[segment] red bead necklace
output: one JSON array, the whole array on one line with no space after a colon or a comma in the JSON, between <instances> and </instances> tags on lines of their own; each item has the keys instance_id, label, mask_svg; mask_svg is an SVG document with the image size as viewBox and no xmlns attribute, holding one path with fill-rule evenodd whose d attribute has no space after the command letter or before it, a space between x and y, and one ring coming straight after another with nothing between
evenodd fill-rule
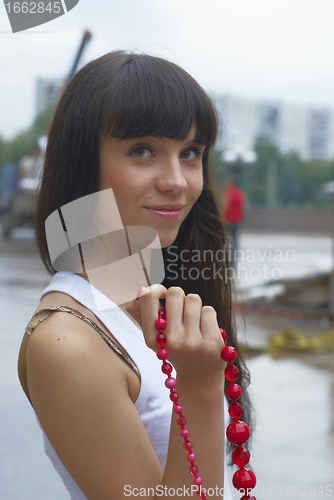
<instances>
[{"instance_id":1,"label":"red bead necklace","mask_svg":"<svg viewBox=\"0 0 334 500\"><path fill-rule=\"evenodd\" d=\"M228 363L224 372L226 378L230 383L226 390L226 395L232 402L228 409L229 414L233 420L228 426L226 430L227 439L236 446L232 454L232 462L240 468L233 475L232 482L235 488L244 494L239 500L256 500L256 497L250 495L250 491L256 486L256 475L249 469L245 468L250 459L250 452L243 446L250 436L250 430L247 424L239 419L243 412L243 406L236 401L242 396L242 389L239 385L235 383L239 375L239 370L233 363L237 357L237 350L233 347L227 345L227 336L225 330L220 329L221 334L225 344L221 354L222 359ZM171 375L173 368L167 359L169 354L165 347L166 343L166 338L163 330L165 329L167 325L165 308L158 311L159 317L155 322L155 326L158 330L156 340L159 345L157 356L162 362L162 372L167 375L165 385L170 391L170 398L173 403L173 410L178 416L177 422L180 428L180 434L184 441L183 445L187 453L186 458L190 464L189 468L190 472L193 476L193 484L198 487L197 492L198 496L203 500L207 500L205 489L201 487L203 481L199 474L199 470L197 464L195 466L196 456L193 452L193 445L189 438L190 432L186 427L187 421L183 413L183 408L179 403L179 395L175 390L178 381Z\"/></svg>"}]
</instances>

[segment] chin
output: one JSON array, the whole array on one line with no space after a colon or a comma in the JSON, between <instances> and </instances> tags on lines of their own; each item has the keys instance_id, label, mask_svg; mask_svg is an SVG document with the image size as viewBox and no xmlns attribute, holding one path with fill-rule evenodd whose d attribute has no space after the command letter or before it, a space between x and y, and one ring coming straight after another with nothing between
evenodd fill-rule
<instances>
[{"instance_id":1,"label":"chin","mask_svg":"<svg viewBox=\"0 0 334 500\"><path fill-rule=\"evenodd\" d=\"M160 235L159 233L159 237L161 248L166 248L173 244L176 239L177 235L177 233L170 235Z\"/></svg>"}]
</instances>

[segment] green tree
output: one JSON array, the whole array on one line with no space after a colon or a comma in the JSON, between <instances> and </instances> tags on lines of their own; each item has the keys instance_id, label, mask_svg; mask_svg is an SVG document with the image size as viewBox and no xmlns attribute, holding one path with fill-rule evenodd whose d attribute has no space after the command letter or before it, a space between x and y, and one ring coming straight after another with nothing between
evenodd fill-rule
<instances>
[{"instance_id":1,"label":"green tree","mask_svg":"<svg viewBox=\"0 0 334 500\"><path fill-rule=\"evenodd\" d=\"M213 178L217 192L221 194L225 182L228 176L227 168L222 159L222 150L214 149L211 154L211 167L212 165Z\"/></svg>"},{"instance_id":2,"label":"green tree","mask_svg":"<svg viewBox=\"0 0 334 500\"><path fill-rule=\"evenodd\" d=\"M303 201L303 185L301 181L301 167L303 163L296 152L292 152L280 158L277 180L277 197L279 205L294 207L302 205Z\"/></svg>"},{"instance_id":3,"label":"green tree","mask_svg":"<svg viewBox=\"0 0 334 500\"><path fill-rule=\"evenodd\" d=\"M320 208L329 206L329 203L320 199L320 194L323 184L326 182L334 180L334 161L312 160L309 161L301 162L298 168L298 177L301 185L302 193L302 205L312 208Z\"/></svg>"},{"instance_id":4,"label":"green tree","mask_svg":"<svg viewBox=\"0 0 334 500\"><path fill-rule=\"evenodd\" d=\"M240 183L242 188L244 189L249 203L255 205L263 205L267 203L268 162L274 160L277 164L277 172L279 169L281 158L277 147L270 142L266 137L258 137L255 142L254 146L254 150L257 156L257 160L252 164L245 166L242 171Z\"/></svg>"},{"instance_id":5,"label":"green tree","mask_svg":"<svg viewBox=\"0 0 334 500\"><path fill-rule=\"evenodd\" d=\"M43 135L47 125L50 120L52 112L52 107L45 110L36 117L30 127L24 131L19 133L11 140L5 140L0 135L0 166L10 162L16 163L21 157L30 152L36 151L38 147L38 138Z\"/></svg>"}]
</instances>

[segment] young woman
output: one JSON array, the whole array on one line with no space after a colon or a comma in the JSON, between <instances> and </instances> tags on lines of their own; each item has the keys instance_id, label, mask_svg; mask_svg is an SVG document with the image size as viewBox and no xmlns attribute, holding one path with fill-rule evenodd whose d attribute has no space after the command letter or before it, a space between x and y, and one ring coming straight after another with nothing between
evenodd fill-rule
<instances>
[{"instance_id":1,"label":"young woman","mask_svg":"<svg viewBox=\"0 0 334 500\"><path fill-rule=\"evenodd\" d=\"M46 451L71 494L72 500L119 500L124 497L168 498L174 494L181 498L196 497L180 432L159 361L154 351L158 350L155 324L162 301L166 310L168 359L176 369L179 395L204 488L215 488L214 498L228 497L229 480L224 480L225 451L224 396L224 362L219 354L224 346L219 327L227 330L229 345L236 345L231 318L231 291L225 270L228 265L224 257L225 237L215 200L209 169L209 153L215 141L217 125L214 107L202 88L182 69L170 62L152 56L113 52L90 63L76 74L63 93L55 113L49 135L43 175L36 213L36 240L44 264L53 277L44 292L33 319L28 325L19 356L19 370L22 385L33 406L44 433ZM55 272L48 251L45 229L45 219L64 205L110 187L113 191L123 226L149 226L157 231L163 251L166 276L162 284L153 284L139 292L140 298L117 306L105 296L109 308L97 309L86 274ZM248 374L239 357L236 362L241 372L239 382L243 387L244 421L249 417L247 393Z\"/></svg>"}]
</instances>

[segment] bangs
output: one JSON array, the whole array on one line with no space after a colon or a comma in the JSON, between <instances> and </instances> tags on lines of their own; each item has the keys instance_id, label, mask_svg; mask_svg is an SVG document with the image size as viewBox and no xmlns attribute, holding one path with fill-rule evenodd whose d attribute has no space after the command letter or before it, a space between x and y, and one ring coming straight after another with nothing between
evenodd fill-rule
<instances>
[{"instance_id":1,"label":"bangs","mask_svg":"<svg viewBox=\"0 0 334 500\"><path fill-rule=\"evenodd\" d=\"M159 58L143 55L124 54L124 58L117 72L114 72L105 93L101 116L102 134L106 136L110 135L120 139L149 136L158 136L181 140L186 137L194 123L196 126L196 143L210 147L215 143L217 128L217 121L215 108L207 95L199 85L187 72L170 62Z\"/></svg>"}]
</instances>

